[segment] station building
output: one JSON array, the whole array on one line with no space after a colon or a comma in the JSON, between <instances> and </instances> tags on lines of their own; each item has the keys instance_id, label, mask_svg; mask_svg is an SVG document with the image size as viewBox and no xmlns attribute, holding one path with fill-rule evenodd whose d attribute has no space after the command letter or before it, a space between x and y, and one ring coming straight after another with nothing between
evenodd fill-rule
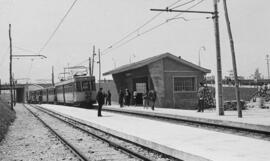
<instances>
[{"instance_id":1,"label":"station building","mask_svg":"<svg viewBox=\"0 0 270 161\"><path fill-rule=\"evenodd\" d=\"M197 95L197 91L199 87L199 83L204 80L204 76L212 71L208 69L201 67L169 53L166 53L151 57L144 60L126 65L121 66L113 70L103 73L103 75L112 75L114 81L118 92L118 94L121 88L123 90L128 89L132 92L136 90L138 94L139 102L137 103L142 104L143 98L143 94L147 91L152 90L152 89L156 91L157 95L156 105L159 107L168 108L191 109L196 108L198 100Z\"/></svg>"}]
</instances>

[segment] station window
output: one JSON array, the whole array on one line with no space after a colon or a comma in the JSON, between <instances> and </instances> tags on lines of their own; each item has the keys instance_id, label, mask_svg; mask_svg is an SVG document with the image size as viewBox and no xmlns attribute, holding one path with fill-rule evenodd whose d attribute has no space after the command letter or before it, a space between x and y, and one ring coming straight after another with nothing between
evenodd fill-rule
<instances>
[{"instance_id":1,"label":"station window","mask_svg":"<svg viewBox=\"0 0 270 161\"><path fill-rule=\"evenodd\" d=\"M195 91L195 78L193 77L174 77L174 91L177 92L193 91Z\"/></svg>"},{"instance_id":2,"label":"station window","mask_svg":"<svg viewBox=\"0 0 270 161\"><path fill-rule=\"evenodd\" d=\"M136 83L136 89L137 93L145 93L147 89L146 88L146 83Z\"/></svg>"}]
</instances>

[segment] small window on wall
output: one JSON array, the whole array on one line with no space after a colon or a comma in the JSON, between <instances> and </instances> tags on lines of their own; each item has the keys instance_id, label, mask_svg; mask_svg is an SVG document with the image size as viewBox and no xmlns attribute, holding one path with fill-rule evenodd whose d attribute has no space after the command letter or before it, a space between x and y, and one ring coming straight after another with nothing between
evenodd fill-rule
<instances>
[{"instance_id":1,"label":"small window on wall","mask_svg":"<svg viewBox=\"0 0 270 161\"><path fill-rule=\"evenodd\" d=\"M136 83L136 92L139 93L145 93L146 91L146 83Z\"/></svg>"},{"instance_id":2,"label":"small window on wall","mask_svg":"<svg viewBox=\"0 0 270 161\"><path fill-rule=\"evenodd\" d=\"M195 91L195 78L193 77L174 77L174 91L177 92L193 91Z\"/></svg>"}]
</instances>

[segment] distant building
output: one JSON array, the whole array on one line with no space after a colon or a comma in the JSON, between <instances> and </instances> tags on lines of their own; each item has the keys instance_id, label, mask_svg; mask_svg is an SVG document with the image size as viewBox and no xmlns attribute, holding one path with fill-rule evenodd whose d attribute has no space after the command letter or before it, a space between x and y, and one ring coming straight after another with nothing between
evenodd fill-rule
<instances>
[{"instance_id":1,"label":"distant building","mask_svg":"<svg viewBox=\"0 0 270 161\"><path fill-rule=\"evenodd\" d=\"M154 89L157 93L157 106L167 108L194 109L197 105L197 91L199 84L203 80L206 73L210 73L210 69L206 69L173 55L169 53L158 55L141 61L122 66L110 71L104 73L103 75L108 75L112 74L118 93L120 89L129 89L131 92L135 90L137 91L139 99L139 103L142 104L142 97L144 92Z\"/></svg>"}]
</instances>

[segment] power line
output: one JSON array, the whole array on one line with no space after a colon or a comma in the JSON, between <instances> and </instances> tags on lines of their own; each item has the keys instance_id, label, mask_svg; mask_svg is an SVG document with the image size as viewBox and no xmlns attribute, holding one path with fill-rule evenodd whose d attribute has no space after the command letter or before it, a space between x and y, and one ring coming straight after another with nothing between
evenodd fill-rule
<instances>
[{"instance_id":1,"label":"power line","mask_svg":"<svg viewBox=\"0 0 270 161\"><path fill-rule=\"evenodd\" d=\"M193 5L187 9L185 10L189 10L199 5L200 4L204 1L206 0L200 0L200 1ZM175 16L172 18L176 18L185 13L180 13Z\"/></svg>"},{"instance_id":2,"label":"power line","mask_svg":"<svg viewBox=\"0 0 270 161\"><path fill-rule=\"evenodd\" d=\"M164 12L160 12L158 13L144 23L136 29L125 36L119 40L112 44L104 50L100 53L102 53L106 52L106 51L111 49L112 48L116 45L118 44L132 35L137 32L148 24L154 20ZM177 1L169 5L168 8L171 7L176 4L182 1L183 0L177 0Z\"/></svg>"},{"instance_id":3,"label":"power line","mask_svg":"<svg viewBox=\"0 0 270 161\"><path fill-rule=\"evenodd\" d=\"M21 47L15 46L14 45L15 48L25 52L29 52L34 54L38 54L38 53L32 50L26 49Z\"/></svg>"},{"instance_id":4,"label":"power line","mask_svg":"<svg viewBox=\"0 0 270 161\"><path fill-rule=\"evenodd\" d=\"M74 5L75 5L78 0L74 0L72 4L67 11L63 17L60 21L55 29L52 33L49 38L41 48L39 51L39 53L43 51L47 46L56 33L58 29L59 29L61 25L64 21L65 19L68 15L72 9Z\"/></svg>"},{"instance_id":5,"label":"power line","mask_svg":"<svg viewBox=\"0 0 270 161\"><path fill-rule=\"evenodd\" d=\"M169 19L167 19L163 22L155 26L150 28L139 34L138 34L135 36L125 41L117 46L113 48L112 46L110 49L110 50L115 49L117 49L123 46L133 40L145 34L162 26L167 23L180 18L182 17L178 17L183 14L185 13L180 13L175 16ZM197 6L203 2L205 0L200 0L200 1L196 3L185 10L189 10ZM102 55L104 55L108 53L109 52L111 52L107 50L107 51L102 53ZM186 22L188 20L184 18L183 18Z\"/></svg>"},{"instance_id":6,"label":"power line","mask_svg":"<svg viewBox=\"0 0 270 161\"><path fill-rule=\"evenodd\" d=\"M179 7L181 7L190 3L194 2L196 0L191 0L187 2L176 6L172 8L169 9L175 9Z\"/></svg>"}]
</instances>

